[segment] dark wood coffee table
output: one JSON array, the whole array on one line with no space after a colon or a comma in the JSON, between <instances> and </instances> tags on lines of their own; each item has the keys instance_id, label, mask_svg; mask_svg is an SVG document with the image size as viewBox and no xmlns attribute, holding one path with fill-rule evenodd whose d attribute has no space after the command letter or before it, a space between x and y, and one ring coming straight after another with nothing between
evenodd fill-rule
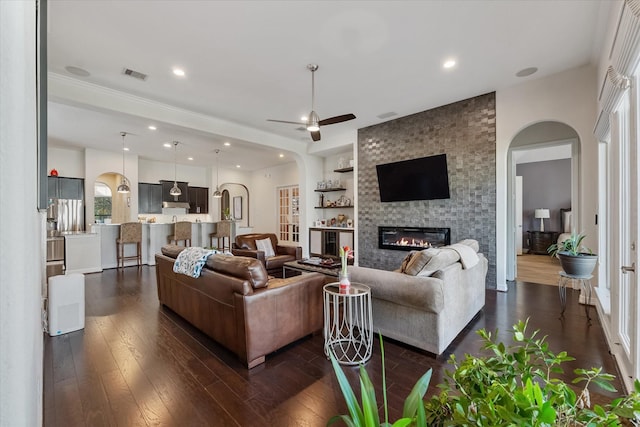
<instances>
[{"instance_id":1,"label":"dark wood coffee table","mask_svg":"<svg viewBox=\"0 0 640 427\"><path fill-rule=\"evenodd\" d=\"M296 272L295 275L316 272L326 275L329 282L335 282L338 276L339 270L340 272L340 267L326 267L307 264L302 263L297 260L295 261L291 261L283 263L283 278L287 278L287 271L292 272ZM290 274L289 277L293 275L294 274Z\"/></svg>"}]
</instances>

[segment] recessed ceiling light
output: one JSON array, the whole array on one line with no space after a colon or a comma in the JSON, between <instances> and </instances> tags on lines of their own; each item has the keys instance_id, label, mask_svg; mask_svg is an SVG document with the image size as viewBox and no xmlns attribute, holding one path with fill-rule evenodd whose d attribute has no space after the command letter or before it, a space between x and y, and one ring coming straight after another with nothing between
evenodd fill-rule
<instances>
[{"instance_id":1,"label":"recessed ceiling light","mask_svg":"<svg viewBox=\"0 0 640 427\"><path fill-rule=\"evenodd\" d=\"M456 61L452 59L448 59L450 60L446 60L443 64L443 68L447 69L452 68L456 65Z\"/></svg>"},{"instance_id":2,"label":"recessed ceiling light","mask_svg":"<svg viewBox=\"0 0 640 427\"><path fill-rule=\"evenodd\" d=\"M195 159L192 157L188 157L189 162L190 161L193 161Z\"/></svg>"},{"instance_id":3,"label":"recessed ceiling light","mask_svg":"<svg viewBox=\"0 0 640 427\"><path fill-rule=\"evenodd\" d=\"M173 146L169 143L164 143L163 146L167 148L171 148Z\"/></svg>"},{"instance_id":4,"label":"recessed ceiling light","mask_svg":"<svg viewBox=\"0 0 640 427\"><path fill-rule=\"evenodd\" d=\"M284 154L280 153L279 156L280 158L284 158Z\"/></svg>"},{"instance_id":5,"label":"recessed ceiling light","mask_svg":"<svg viewBox=\"0 0 640 427\"><path fill-rule=\"evenodd\" d=\"M529 68L525 68L519 71L515 74L518 77L525 77L533 74L537 72L539 68L535 67L527 67Z\"/></svg>"},{"instance_id":6,"label":"recessed ceiling light","mask_svg":"<svg viewBox=\"0 0 640 427\"><path fill-rule=\"evenodd\" d=\"M151 125L147 127L149 128L147 129L151 130L155 130L157 129L156 126Z\"/></svg>"},{"instance_id":7,"label":"recessed ceiling light","mask_svg":"<svg viewBox=\"0 0 640 427\"><path fill-rule=\"evenodd\" d=\"M77 76L83 77L87 77L91 75L88 71L76 66L66 66L65 69L68 72Z\"/></svg>"},{"instance_id":8,"label":"recessed ceiling light","mask_svg":"<svg viewBox=\"0 0 640 427\"><path fill-rule=\"evenodd\" d=\"M228 142L226 142L225 141L224 146L229 146L232 144Z\"/></svg>"},{"instance_id":9,"label":"recessed ceiling light","mask_svg":"<svg viewBox=\"0 0 640 427\"><path fill-rule=\"evenodd\" d=\"M173 71L174 75L181 77L185 76L185 71L182 69L178 68L174 68Z\"/></svg>"},{"instance_id":10,"label":"recessed ceiling light","mask_svg":"<svg viewBox=\"0 0 640 427\"><path fill-rule=\"evenodd\" d=\"M127 147L124 147L123 150L125 151L129 151L131 150Z\"/></svg>"},{"instance_id":11,"label":"recessed ceiling light","mask_svg":"<svg viewBox=\"0 0 640 427\"><path fill-rule=\"evenodd\" d=\"M238 164L237 166L236 164L236 168L240 168L242 166Z\"/></svg>"}]
</instances>

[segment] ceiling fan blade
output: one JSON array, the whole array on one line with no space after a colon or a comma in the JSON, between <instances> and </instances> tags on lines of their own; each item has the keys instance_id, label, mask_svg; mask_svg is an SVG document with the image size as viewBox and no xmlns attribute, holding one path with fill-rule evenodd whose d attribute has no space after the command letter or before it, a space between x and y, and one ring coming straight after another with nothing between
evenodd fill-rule
<instances>
[{"instance_id":1,"label":"ceiling fan blade","mask_svg":"<svg viewBox=\"0 0 640 427\"><path fill-rule=\"evenodd\" d=\"M283 120L267 119L267 121L282 123L292 124L299 125L304 125L304 122L287 121Z\"/></svg>"},{"instance_id":2,"label":"ceiling fan blade","mask_svg":"<svg viewBox=\"0 0 640 427\"><path fill-rule=\"evenodd\" d=\"M343 122L355 119L357 117L353 114L344 114L346 115L342 115L329 118L325 119L319 121L319 125L322 126L334 124Z\"/></svg>"},{"instance_id":3,"label":"ceiling fan blade","mask_svg":"<svg viewBox=\"0 0 640 427\"><path fill-rule=\"evenodd\" d=\"M319 141L321 139L319 131L313 131L311 132L310 133L311 137L314 142Z\"/></svg>"}]
</instances>

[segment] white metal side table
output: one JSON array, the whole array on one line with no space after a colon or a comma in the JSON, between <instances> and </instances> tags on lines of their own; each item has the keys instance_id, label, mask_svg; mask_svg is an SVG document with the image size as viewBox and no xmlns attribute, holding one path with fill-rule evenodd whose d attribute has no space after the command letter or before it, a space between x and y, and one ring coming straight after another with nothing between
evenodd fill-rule
<instances>
[{"instance_id":1,"label":"white metal side table","mask_svg":"<svg viewBox=\"0 0 640 427\"><path fill-rule=\"evenodd\" d=\"M561 307L561 317L563 319L566 306L566 290L567 282L575 280L579 281L582 289L584 289L586 298L585 305L585 314L590 324L591 320L589 313L589 307L591 303L592 286L591 283L592 275L581 276L577 275L571 275L561 270L558 275L560 276L558 285Z\"/></svg>"},{"instance_id":2,"label":"white metal side table","mask_svg":"<svg viewBox=\"0 0 640 427\"><path fill-rule=\"evenodd\" d=\"M324 352L328 358L331 351L341 365L355 365L366 362L372 356L373 336L373 328L370 287L352 282L347 292L340 292L338 281L324 286Z\"/></svg>"}]
</instances>

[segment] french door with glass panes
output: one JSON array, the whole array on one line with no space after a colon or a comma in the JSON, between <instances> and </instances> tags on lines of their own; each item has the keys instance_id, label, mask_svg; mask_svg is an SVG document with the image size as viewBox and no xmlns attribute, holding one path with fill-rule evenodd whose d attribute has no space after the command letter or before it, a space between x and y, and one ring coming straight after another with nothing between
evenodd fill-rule
<instances>
[{"instance_id":1,"label":"french door with glass panes","mask_svg":"<svg viewBox=\"0 0 640 427\"><path fill-rule=\"evenodd\" d=\"M299 243L299 188L296 184L291 186L278 187L278 236L280 242Z\"/></svg>"}]
</instances>

